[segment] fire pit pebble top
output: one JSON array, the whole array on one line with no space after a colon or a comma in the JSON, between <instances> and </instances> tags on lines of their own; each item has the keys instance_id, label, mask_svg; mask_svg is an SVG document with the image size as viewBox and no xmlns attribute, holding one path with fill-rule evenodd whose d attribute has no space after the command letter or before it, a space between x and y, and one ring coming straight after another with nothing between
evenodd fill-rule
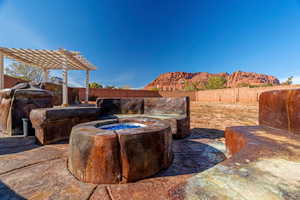
<instances>
[{"instance_id":1,"label":"fire pit pebble top","mask_svg":"<svg viewBox=\"0 0 300 200\"><path fill-rule=\"evenodd\" d=\"M106 130L120 130L125 129L140 128L145 127L146 125L138 123L118 123L116 124L109 125L105 125L98 127L96 128L98 128Z\"/></svg>"}]
</instances>

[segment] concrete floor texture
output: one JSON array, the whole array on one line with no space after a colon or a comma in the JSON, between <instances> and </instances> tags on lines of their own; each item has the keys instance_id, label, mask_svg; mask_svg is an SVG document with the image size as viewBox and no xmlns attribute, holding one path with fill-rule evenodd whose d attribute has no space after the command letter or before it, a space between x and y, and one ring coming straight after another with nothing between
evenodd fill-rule
<instances>
[{"instance_id":1,"label":"concrete floor texture","mask_svg":"<svg viewBox=\"0 0 300 200\"><path fill-rule=\"evenodd\" d=\"M172 165L168 168L151 177L133 183L123 184L99 185L84 183L73 177L67 169L68 141L44 146L40 146L34 143L34 138L0 138L0 200L5 199L58 199L82 200L86 199L99 200L126 200L130 199L137 200L161 200L170 199L174 200L187 199L275 199L300 199L300 145L295 138L284 135L280 135L274 130L268 130L257 128L258 107L254 106L215 104L201 104L191 102L191 135L184 139L174 140L172 148L174 155ZM251 136L251 148L256 149L261 146L265 147L262 151L258 151L248 158L243 155L238 155L231 159L226 150L223 130L229 126L251 126L245 132ZM276 140L276 146L271 145L271 140ZM232 128L232 132L237 131Z\"/></svg>"}]
</instances>

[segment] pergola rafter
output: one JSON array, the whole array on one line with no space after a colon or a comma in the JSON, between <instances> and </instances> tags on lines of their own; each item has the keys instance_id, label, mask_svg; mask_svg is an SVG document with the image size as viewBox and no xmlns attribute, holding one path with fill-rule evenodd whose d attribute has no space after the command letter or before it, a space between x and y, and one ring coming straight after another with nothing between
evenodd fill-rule
<instances>
[{"instance_id":1,"label":"pergola rafter","mask_svg":"<svg viewBox=\"0 0 300 200\"><path fill-rule=\"evenodd\" d=\"M63 104L67 104L68 99L67 98L67 85L68 75L67 70L86 70L86 102L88 98L89 71L97 68L94 66L78 52L65 50L65 49L52 50L40 49L24 49L10 48L0 47L0 89L4 89L4 77L3 73L4 69L4 56L17 61L24 63L24 64L41 68L44 70L45 80L46 82L48 79L48 70L53 69L55 70L59 69L63 70L64 83L63 84Z\"/></svg>"}]
</instances>

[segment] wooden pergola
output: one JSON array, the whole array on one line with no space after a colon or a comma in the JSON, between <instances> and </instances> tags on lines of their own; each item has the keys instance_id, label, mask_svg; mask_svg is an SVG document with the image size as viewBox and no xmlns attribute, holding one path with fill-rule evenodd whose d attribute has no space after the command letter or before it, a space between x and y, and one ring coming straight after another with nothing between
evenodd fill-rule
<instances>
[{"instance_id":1,"label":"wooden pergola","mask_svg":"<svg viewBox=\"0 0 300 200\"><path fill-rule=\"evenodd\" d=\"M48 80L48 74L50 69L59 70L63 70L63 105L68 105L68 70L86 70L86 86L85 101L88 102L89 90L89 71L97 68L90 63L78 52L70 51L63 49L54 50L34 49L24 49L8 48L0 47L0 89L4 89L4 56L9 58L25 64L31 66L42 68L44 72L44 81L47 82Z\"/></svg>"}]
</instances>

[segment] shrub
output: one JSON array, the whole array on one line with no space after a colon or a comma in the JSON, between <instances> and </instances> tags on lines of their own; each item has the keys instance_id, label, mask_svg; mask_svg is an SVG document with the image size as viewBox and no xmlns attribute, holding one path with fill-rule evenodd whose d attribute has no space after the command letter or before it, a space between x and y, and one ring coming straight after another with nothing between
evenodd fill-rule
<instances>
[{"instance_id":1,"label":"shrub","mask_svg":"<svg viewBox=\"0 0 300 200\"><path fill-rule=\"evenodd\" d=\"M239 87L250 87L251 85L247 83L240 83L236 86Z\"/></svg>"},{"instance_id":2,"label":"shrub","mask_svg":"<svg viewBox=\"0 0 300 200\"><path fill-rule=\"evenodd\" d=\"M287 77L289 78L284 82L283 81L282 85L291 85L293 82L293 76L289 76L291 77Z\"/></svg>"},{"instance_id":3,"label":"shrub","mask_svg":"<svg viewBox=\"0 0 300 200\"><path fill-rule=\"evenodd\" d=\"M159 91L159 88L154 87L149 89L152 91Z\"/></svg>"},{"instance_id":4,"label":"shrub","mask_svg":"<svg viewBox=\"0 0 300 200\"><path fill-rule=\"evenodd\" d=\"M199 90L198 85L197 83L189 82L190 81L185 81L184 86L184 90L187 91L195 91Z\"/></svg>"},{"instance_id":5,"label":"shrub","mask_svg":"<svg viewBox=\"0 0 300 200\"><path fill-rule=\"evenodd\" d=\"M89 88L102 88L104 87L100 84L95 82L91 82L93 83L89 83Z\"/></svg>"},{"instance_id":6,"label":"shrub","mask_svg":"<svg viewBox=\"0 0 300 200\"><path fill-rule=\"evenodd\" d=\"M206 89L218 89L225 88L226 80L224 77L218 76L211 76L213 77L209 77L208 81L205 86Z\"/></svg>"},{"instance_id":7,"label":"shrub","mask_svg":"<svg viewBox=\"0 0 300 200\"><path fill-rule=\"evenodd\" d=\"M270 83L266 83L268 84L254 85L249 85L249 88L253 88L264 87L270 87L274 85Z\"/></svg>"}]
</instances>

